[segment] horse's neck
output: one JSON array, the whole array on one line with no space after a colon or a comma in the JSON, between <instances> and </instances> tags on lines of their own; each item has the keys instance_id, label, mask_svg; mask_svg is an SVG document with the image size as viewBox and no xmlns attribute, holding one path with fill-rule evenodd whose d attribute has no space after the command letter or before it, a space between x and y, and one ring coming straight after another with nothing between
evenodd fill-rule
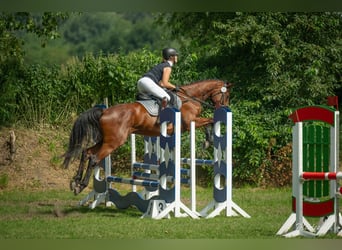
<instances>
[{"instance_id":1,"label":"horse's neck","mask_svg":"<svg viewBox=\"0 0 342 250\"><path fill-rule=\"evenodd\" d=\"M213 90L213 88L209 83L203 82L198 82L185 86L186 93L190 96L198 98L202 100L204 100L208 98Z\"/></svg>"}]
</instances>

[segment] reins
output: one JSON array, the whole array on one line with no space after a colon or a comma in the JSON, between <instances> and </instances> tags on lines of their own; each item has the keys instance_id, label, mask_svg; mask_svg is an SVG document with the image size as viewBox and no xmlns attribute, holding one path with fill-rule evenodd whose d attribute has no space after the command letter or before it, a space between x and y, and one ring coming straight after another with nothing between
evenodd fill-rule
<instances>
[{"instance_id":1,"label":"reins","mask_svg":"<svg viewBox=\"0 0 342 250\"><path fill-rule=\"evenodd\" d=\"M201 100L201 99L191 96L182 88L179 89L184 92L180 93L181 92L176 92L176 95L180 94L185 95L182 97L185 97L194 101L198 102L203 105L208 107L211 108L215 109L215 106L207 103L207 102Z\"/></svg>"},{"instance_id":2,"label":"reins","mask_svg":"<svg viewBox=\"0 0 342 250\"><path fill-rule=\"evenodd\" d=\"M185 88L180 87L179 90L181 90L176 92L176 95L182 94L184 98L185 97L188 98L194 101L198 102L203 105L213 109L216 109L215 105L208 104L208 103L198 98L192 96L188 94L186 90L183 89ZM219 92L212 95L212 97L213 97L219 94L222 94L221 101L221 103L223 103L224 93L226 92L220 91ZM181 91L182 91L183 92L179 92Z\"/></svg>"}]
</instances>

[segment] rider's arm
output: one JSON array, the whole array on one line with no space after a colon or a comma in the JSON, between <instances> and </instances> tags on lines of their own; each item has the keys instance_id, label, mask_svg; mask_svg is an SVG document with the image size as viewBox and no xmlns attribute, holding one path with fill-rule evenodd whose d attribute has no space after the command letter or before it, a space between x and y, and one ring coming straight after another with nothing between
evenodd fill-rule
<instances>
[{"instance_id":1,"label":"rider's arm","mask_svg":"<svg viewBox=\"0 0 342 250\"><path fill-rule=\"evenodd\" d=\"M170 77L171 73L171 67L166 67L163 70L163 74L161 82L160 80L160 85L165 88L170 89L175 89L176 86L169 82Z\"/></svg>"}]
</instances>

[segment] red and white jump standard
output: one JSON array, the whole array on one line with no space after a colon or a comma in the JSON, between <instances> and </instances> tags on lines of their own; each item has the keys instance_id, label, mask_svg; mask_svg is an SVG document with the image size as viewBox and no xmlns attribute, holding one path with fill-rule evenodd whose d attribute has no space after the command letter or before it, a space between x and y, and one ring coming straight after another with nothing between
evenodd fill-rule
<instances>
[{"instance_id":1,"label":"red and white jump standard","mask_svg":"<svg viewBox=\"0 0 342 250\"><path fill-rule=\"evenodd\" d=\"M339 209L339 198L342 192L342 188L338 186L338 181L342 179L342 172L338 172L339 156L339 111L327 106L311 106L298 109L289 116L294 122L292 134L293 134L292 174L292 208L293 212L277 233L286 237L306 236L308 237L323 236L330 230L342 237L341 222L342 218ZM312 226L305 217L317 217L321 220L316 228ZM288 231L294 227L294 231Z\"/></svg>"}]
</instances>

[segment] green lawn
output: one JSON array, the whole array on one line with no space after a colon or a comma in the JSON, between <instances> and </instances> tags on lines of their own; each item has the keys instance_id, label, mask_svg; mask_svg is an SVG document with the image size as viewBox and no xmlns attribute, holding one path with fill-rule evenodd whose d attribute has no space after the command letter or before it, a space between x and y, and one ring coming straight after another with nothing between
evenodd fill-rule
<instances>
[{"instance_id":1,"label":"green lawn","mask_svg":"<svg viewBox=\"0 0 342 250\"><path fill-rule=\"evenodd\" d=\"M0 192L0 239L7 239L279 239L276 233L290 214L291 192L290 188L276 189L234 188L233 199L240 207L250 214L252 218L234 217L226 217L222 215L212 219L201 219L195 220L188 218L175 218L159 220L141 219L141 213L134 207L124 210L120 210L114 207L106 207L102 205L91 211L87 206L77 207L78 202L86 193L81 194L75 197L72 193L62 190L37 192L27 191ZM212 189L198 188L197 195L200 201L198 205L199 209L203 208L210 199ZM332 233L323 238L338 238ZM188 196L188 190L184 190L182 197ZM184 203L188 203L188 199L184 199Z\"/></svg>"}]
</instances>

